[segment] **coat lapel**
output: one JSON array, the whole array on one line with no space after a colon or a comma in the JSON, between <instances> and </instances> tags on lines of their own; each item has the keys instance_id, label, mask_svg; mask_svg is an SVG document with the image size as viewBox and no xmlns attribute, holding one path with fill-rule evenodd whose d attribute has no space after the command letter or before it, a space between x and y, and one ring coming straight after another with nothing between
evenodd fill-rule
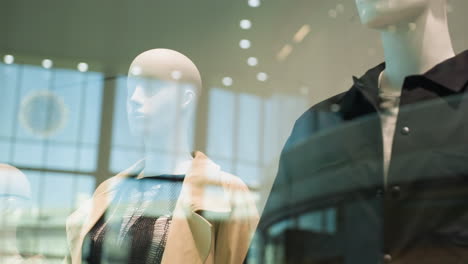
<instances>
[{"instance_id":1,"label":"coat lapel","mask_svg":"<svg viewBox=\"0 0 468 264\"><path fill-rule=\"evenodd\" d=\"M214 226L205 218L199 213L204 212L210 212L211 217L217 214L228 214L231 210L229 201L221 181L221 172L220 167L207 158L202 152L196 152L194 161L191 169L184 179L183 186L174 211L172 223L170 227L166 247L163 255L162 264L179 263L206 263L210 256L214 256Z\"/></svg>"},{"instance_id":2,"label":"coat lapel","mask_svg":"<svg viewBox=\"0 0 468 264\"><path fill-rule=\"evenodd\" d=\"M114 177L102 183L96 190L93 196L90 208L85 208L86 212L84 215L85 218L83 223L79 229L74 231L72 230L68 230L71 249L72 264L82 264L82 249L85 237L92 228L103 215L116 193L118 184L124 179L129 176L141 172L145 161L140 160L130 168L118 174ZM76 217L80 218L84 216L81 214L71 216L71 222L79 219L72 219Z\"/></svg>"}]
</instances>

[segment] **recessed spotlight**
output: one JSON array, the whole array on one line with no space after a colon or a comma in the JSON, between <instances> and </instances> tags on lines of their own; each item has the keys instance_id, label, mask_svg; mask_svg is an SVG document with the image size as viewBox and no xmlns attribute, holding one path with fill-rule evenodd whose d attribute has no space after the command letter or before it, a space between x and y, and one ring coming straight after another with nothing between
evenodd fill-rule
<instances>
[{"instance_id":1,"label":"recessed spotlight","mask_svg":"<svg viewBox=\"0 0 468 264\"><path fill-rule=\"evenodd\" d=\"M249 49L251 47L251 43L250 41L246 39L242 39L239 44L239 46L243 49Z\"/></svg>"},{"instance_id":2,"label":"recessed spotlight","mask_svg":"<svg viewBox=\"0 0 468 264\"><path fill-rule=\"evenodd\" d=\"M247 61L247 63L248 65L253 67L257 65L258 65L258 59L255 57L249 57Z\"/></svg>"},{"instance_id":3,"label":"recessed spotlight","mask_svg":"<svg viewBox=\"0 0 468 264\"><path fill-rule=\"evenodd\" d=\"M244 19L240 21L240 26L241 28L246 30L250 29L252 25L251 21L247 19Z\"/></svg>"},{"instance_id":4,"label":"recessed spotlight","mask_svg":"<svg viewBox=\"0 0 468 264\"><path fill-rule=\"evenodd\" d=\"M8 54L4 56L4 63L6 64L10 64L14 63L14 56L9 54Z\"/></svg>"},{"instance_id":5,"label":"recessed spotlight","mask_svg":"<svg viewBox=\"0 0 468 264\"><path fill-rule=\"evenodd\" d=\"M49 59L44 59L42 62L42 67L47 68L45 69L50 69L53 65L53 61Z\"/></svg>"},{"instance_id":6,"label":"recessed spotlight","mask_svg":"<svg viewBox=\"0 0 468 264\"><path fill-rule=\"evenodd\" d=\"M259 7L261 3L260 4L260 0L248 0L248 5L251 7Z\"/></svg>"},{"instance_id":7,"label":"recessed spotlight","mask_svg":"<svg viewBox=\"0 0 468 264\"><path fill-rule=\"evenodd\" d=\"M257 80L263 82L267 81L268 79L268 75L266 73L262 72L261 72L257 74Z\"/></svg>"},{"instance_id":8,"label":"recessed spotlight","mask_svg":"<svg viewBox=\"0 0 468 264\"><path fill-rule=\"evenodd\" d=\"M232 86L233 82L233 79L230 77L224 77L222 80L223 85L228 86L226 87Z\"/></svg>"},{"instance_id":9,"label":"recessed spotlight","mask_svg":"<svg viewBox=\"0 0 468 264\"><path fill-rule=\"evenodd\" d=\"M88 70L88 64L83 62L79 62L81 63L78 63L77 67L78 71L83 72L87 72Z\"/></svg>"}]
</instances>

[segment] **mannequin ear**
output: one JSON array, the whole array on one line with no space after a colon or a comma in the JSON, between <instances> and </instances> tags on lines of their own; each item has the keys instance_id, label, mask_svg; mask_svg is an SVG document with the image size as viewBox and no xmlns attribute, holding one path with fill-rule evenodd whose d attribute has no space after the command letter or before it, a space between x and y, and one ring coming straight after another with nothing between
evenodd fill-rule
<instances>
[{"instance_id":1,"label":"mannequin ear","mask_svg":"<svg viewBox=\"0 0 468 264\"><path fill-rule=\"evenodd\" d=\"M188 89L184 91L183 98L182 107L185 108L192 103L195 98L195 93L190 89Z\"/></svg>"}]
</instances>

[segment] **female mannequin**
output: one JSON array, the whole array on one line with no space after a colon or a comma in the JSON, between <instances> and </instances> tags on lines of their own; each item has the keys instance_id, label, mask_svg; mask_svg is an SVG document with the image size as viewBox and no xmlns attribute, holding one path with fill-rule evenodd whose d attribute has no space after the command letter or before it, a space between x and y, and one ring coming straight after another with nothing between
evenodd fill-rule
<instances>
[{"instance_id":1,"label":"female mannequin","mask_svg":"<svg viewBox=\"0 0 468 264\"><path fill-rule=\"evenodd\" d=\"M252 233L257 223L257 213L247 187L241 180L234 176L224 172L201 152L189 153L188 134L196 108L197 98L201 89L201 78L195 65L185 56L175 51L164 49L153 49L145 52L136 57L129 69L127 110L131 130L144 140L144 158L127 170L108 180L98 187L92 200L74 213L67 222L67 230L71 251L70 261L74 264L86 261L90 264L108 262L119 263L241 263L246 255ZM176 154L171 162L158 155L160 150Z\"/></svg>"}]
</instances>

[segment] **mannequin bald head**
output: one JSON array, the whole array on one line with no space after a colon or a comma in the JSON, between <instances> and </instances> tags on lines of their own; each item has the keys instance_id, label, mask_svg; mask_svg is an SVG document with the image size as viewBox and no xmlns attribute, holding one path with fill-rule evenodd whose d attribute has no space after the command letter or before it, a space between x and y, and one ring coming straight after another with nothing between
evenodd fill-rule
<instances>
[{"instance_id":1,"label":"mannequin bald head","mask_svg":"<svg viewBox=\"0 0 468 264\"><path fill-rule=\"evenodd\" d=\"M128 90L127 105L127 110L130 127L135 134L140 135L148 139L150 137L162 140L168 136L167 133L173 133L175 129L183 129L188 120L193 117L196 107L197 99L201 91L201 79L199 71L193 62L184 55L176 51L165 49L152 49L139 54L133 61L129 69L127 86Z\"/></svg>"},{"instance_id":2,"label":"mannequin bald head","mask_svg":"<svg viewBox=\"0 0 468 264\"><path fill-rule=\"evenodd\" d=\"M6 164L0 164L0 225L4 228L14 228L24 213L25 213L31 199L31 189L30 184L26 176L21 171L14 167Z\"/></svg>"},{"instance_id":3,"label":"mannequin bald head","mask_svg":"<svg viewBox=\"0 0 468 264\"><path fill-rule=\"evenodd\" d=\"M429 10L437 16L440 14L445 14L446 6L446 0L356 0L356 3L362 24L375 29L380 29L388 26L406 22L410 22L414 20L427 10Z\"/></svg>"},{"instance_id":4,"label":"mannequin bald head","mask_svg":"<svg viewBox=\"0 0 468 264\"><path fill-rule=\"evenodd\" d=\"M4 196L15 197L23 199L31 199L31 195L30 184L26 177L21 171L14 167L7 164L0 164L0 196Z\"/></svg>"},{"instance_id":5,"label":"mannequin bald head","mask_svg":"<svg viewBox=\"0 0 468 264\"><path fill-rule=\"evenodd\" d=\"M167 49L152 49L139 54L133 61L130 66L128 76L156 80L188 84L192 85L198 90L200 90L202 85L199 71L193 62L186 56L176 51Z\"/></svg>"}]
</instances>

